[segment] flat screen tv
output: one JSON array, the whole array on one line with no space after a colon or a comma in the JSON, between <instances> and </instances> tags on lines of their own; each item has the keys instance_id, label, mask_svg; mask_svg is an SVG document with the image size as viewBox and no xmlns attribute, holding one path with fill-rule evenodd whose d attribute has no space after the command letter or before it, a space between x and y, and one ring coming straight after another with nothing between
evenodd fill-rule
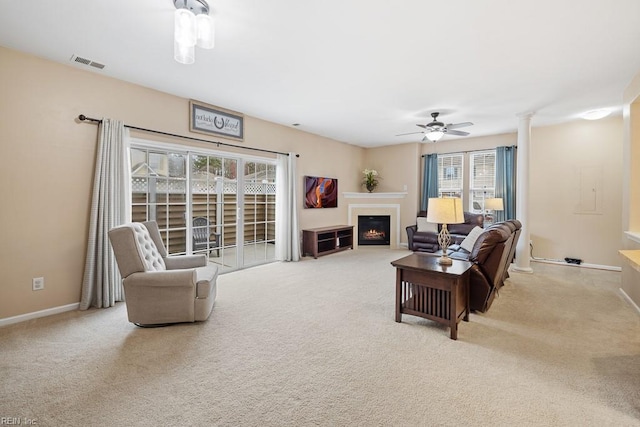
<instances>
[{"instance_id":1,"label":"flat screen tv","mask_svg":"<svg viewBox=\"0 0 640 427\"><path fill-rule=\"evenodd\" d=\"M334 178L320 177L306 176L304 177L305 189L305 208L336 208L338 205L338 180Z\"/></svg>"}]
</instances>

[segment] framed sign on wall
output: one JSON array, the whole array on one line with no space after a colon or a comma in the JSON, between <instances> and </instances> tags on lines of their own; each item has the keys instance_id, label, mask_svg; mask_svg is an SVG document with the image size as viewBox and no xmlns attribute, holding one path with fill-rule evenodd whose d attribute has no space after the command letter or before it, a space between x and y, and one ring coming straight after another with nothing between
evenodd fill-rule
<instances>
[{"instance_id":1,"label":"framed sign on wall","mask_svg":"<svg viewBox=\"0 0 640 427\"><path fill-rule=\"evenodd\" d=\"M244 118L242 114L203 103L194 100L190 100L190 131L211 135L211 134L242 141L244 137Z\"/></svg>"}]
</instances>

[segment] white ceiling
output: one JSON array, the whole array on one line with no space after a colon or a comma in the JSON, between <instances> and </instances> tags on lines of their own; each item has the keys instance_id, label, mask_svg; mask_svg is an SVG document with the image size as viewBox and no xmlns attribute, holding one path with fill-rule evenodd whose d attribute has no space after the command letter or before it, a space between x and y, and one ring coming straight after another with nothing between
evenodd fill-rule
<instances>
[{"instance_id":1,"label":"white ceiling","mask_svg":"<svg viewBox=\"0 0 640 427\"><path fill-rule=\"evenodd\" d=\"M476 125L462 129L478 136L512 132L517 128L517 114L534 112L533 127L575 120L584 111L605 107L620 109L622 92L640 68L640 0L400 0L396 1L366 0L208 0L217 22L215 50L196 50L196 64L184 66L173 61L173 0L42 0L18 1L0 0L0 45L187 98L191 98L288 126L299 122L299 129L365 147L420 141L423 135L394 136L403 133L421 130L414 125L430 121L430 112L441 111L444 123L471 121ZM72 54L106 64L102 71L69 62Z\"/></svg>"}]
</instances>

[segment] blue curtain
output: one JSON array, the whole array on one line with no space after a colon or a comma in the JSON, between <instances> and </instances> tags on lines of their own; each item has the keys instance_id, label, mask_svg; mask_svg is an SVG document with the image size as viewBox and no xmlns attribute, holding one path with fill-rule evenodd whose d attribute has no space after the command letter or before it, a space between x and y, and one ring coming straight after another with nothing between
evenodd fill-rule
<instances>
[{"instance_id":1,"label":"blue curtain","mask_svg":"<svg viewBox=\"0 0 640 427\"><path fill-rule=\"evenodd\" d=\"M503 199L504 211L496 211L496 221L503 221L506 219L516 219L516 154L517 146L496 147L496 180L495 197Z\"/></svg>"},{"instance_id":2,"label":"blue curtain","mask_svg":"<svg viewBox=\"0 0 640 427\"><path fill-rule=\"evenodd\" d=\"M426 211L428 207L428 199L431 198L438 197L438 163L437 154L430 154L424 156L423 178L421 200L421 210Z\"/></svg>"}]
</instances>

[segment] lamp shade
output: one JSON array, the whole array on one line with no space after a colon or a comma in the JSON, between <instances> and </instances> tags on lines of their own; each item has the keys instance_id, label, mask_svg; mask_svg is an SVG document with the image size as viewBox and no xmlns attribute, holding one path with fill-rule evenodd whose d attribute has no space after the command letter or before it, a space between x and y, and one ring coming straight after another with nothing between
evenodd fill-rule
<instances>
[{"instance_id":1,"label":"lamp shade","mask_svg":"<svg viewBox=\"0 0 640 427\"><path fill-rule=\"evenodd\" d=\"M503 202L503 198L487 198L489 199L485 199L485 209L488 210L495 210L500 211L504 210Z\"/></svg>"},{"instance_id":2,"label":"lamp shade","mask_svg":"<svg viewBox=\"0 0 640 427\"><path fill-rule=\"evenodd\" d=\"M462 199L458 198L429 198L427 214L427 222L446 224L451 224L464 223L464 215L462 203Z\"/></svg>"}]
</instances>

